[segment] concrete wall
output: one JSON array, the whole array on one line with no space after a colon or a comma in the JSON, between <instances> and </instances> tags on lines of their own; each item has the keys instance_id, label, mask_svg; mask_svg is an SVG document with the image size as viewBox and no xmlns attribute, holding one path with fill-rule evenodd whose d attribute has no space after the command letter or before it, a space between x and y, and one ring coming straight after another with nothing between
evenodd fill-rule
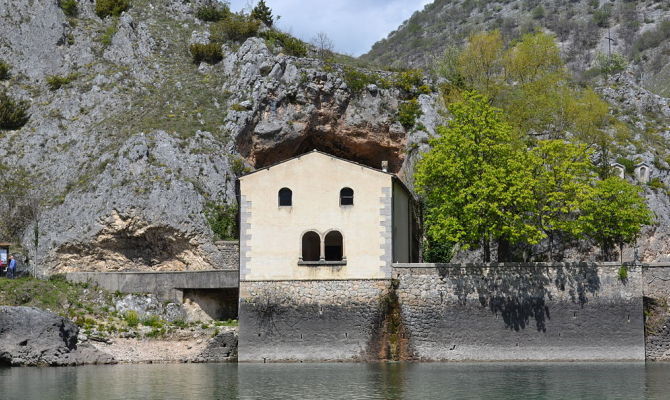
<instances>
[{"instance_id":1,"label":"concrete wall","mask_svg":"<svg viewBox=\"0 0 670 400\"><path fill-rule=\"evenodd\" d=\"M122 293L153 293L162 301L182 301L182 289L213 289L238 288L238 270L211 270L209 271L177 272L73 272L65 274L67 281L82 283L86 282L95 284L109 291L118 291Z\"/></svg>"},{"instance_id":2,"label":"concrete wall","mask_svg":"<svg viewBox=\"0 0 670 400\"><path fill-rule=\"evenodd\" d=\"M241 280L373 279L389 277L392 259L391 236L391 197L392 175L384 172L316 152L312 152L269 168L260 170L240 178L241 210ZM301 252L301 238L306 231L316 231L322 238L331 230L338 230L343 235L343 254L346 259L346 265L336 267L306 266L298 263ZM340 206L340 189L348 187L354 190L354 205ZM278 206L278 191L285 187L292 191L292 206Z\"/></svg>"},{"instance_id":3,"label":"concrete wall","mask_svg":"<svg viewBox=\"0 0 670 400\"><path fill-rule=\"evenodd\" d=\"M642 294L643 290L642 267L630 268L627 280L623 282L618 278L619 265L567 264L550 265L514 264L496 267L422 264L395 264L393 274L397 282L397 294L402 311L402 322L409 337L410 348L408 352L413 358L421 360L645 360Z\"/></svg>"},{"instance_id":4,"label":"concrete wall","mask_svg":"<svg viewBox=\"0 0 670 400\"><path fill-rule=\"evenodd\" d=\"M380 304L385 299L389 284L389 280L348 280L344 281L273 281L240 283L239 334L239 361L282 361L359 360L378 359L382 318Z\"/></svg>"}]
</instances>

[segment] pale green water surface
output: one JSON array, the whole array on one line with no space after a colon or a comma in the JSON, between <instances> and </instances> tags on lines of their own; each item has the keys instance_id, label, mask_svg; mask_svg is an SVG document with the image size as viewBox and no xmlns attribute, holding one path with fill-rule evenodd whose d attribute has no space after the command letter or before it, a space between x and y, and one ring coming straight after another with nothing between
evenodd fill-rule
<instances>
[{"instance_id":1,"label":"pale green water surface","mask_svg":"<svg viewBox=\"0 0 670 400\"><path fill-rule=\"evenodd\" d=\"M140 399L670 399L670 364L660 363L511 363L384 363L362 364L333 363L328 364L170 364L98 366L67 368L0 368L0 400L61 399L117 399L121 400Z\"/></svg>"}]
</instances>

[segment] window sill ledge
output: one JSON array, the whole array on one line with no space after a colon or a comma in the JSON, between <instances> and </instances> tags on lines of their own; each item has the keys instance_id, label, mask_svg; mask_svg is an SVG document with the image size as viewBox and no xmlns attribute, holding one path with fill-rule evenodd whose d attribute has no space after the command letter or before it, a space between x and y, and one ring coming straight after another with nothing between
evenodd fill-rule
<instances>
[{"instance_id":1,"label":"window sill ledge","mask_svg":"<svg viewBox=\"0 0 670 400\"><path fill-rule=\"evenodd\" d=\"M317 261L305 261L299 260L298 263L299 266L343 266L347 264L347 263L346 259L344 259L340 261L327 261L323 260Z\"/></svg>"}]
</instances>

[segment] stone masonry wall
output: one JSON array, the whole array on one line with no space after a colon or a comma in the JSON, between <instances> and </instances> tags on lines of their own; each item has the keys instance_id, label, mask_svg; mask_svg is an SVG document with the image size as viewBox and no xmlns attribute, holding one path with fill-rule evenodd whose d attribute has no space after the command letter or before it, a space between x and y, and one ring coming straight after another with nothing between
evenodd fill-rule
<instances>
[{"instance_id":1,"label":"stone masonry wall","mask_svg":"<svg viewBox=\"0 0 670 400\"><path fill-rule=\"evenodd\" d=\"M389 280L348 280L344 281L270 281L240 282L240 306L239 310L240 332L239 361L316 361L369 360L378 359L382 337L383 305L390 286Z\"/></svg>"},{"instance_id":2,"label":"stone masonry wall","mask_svg":"<svg viewBox=\"0 0 670 400\"><path fill-rule=\"evenodd\" d=\"M619 265L600 265L581 263L547 265L517 264L494 266L414 264L395 265L393 270L405 334L409 336L409 358L421 360L645 360L642 291L643 290L642 267L629 267L628 276L623 281L619 275Z\"/></svg>"},{"instance_id":3,"label":"stone masonry wall","mask_svg":"<svg viewBox=\"0 0 670 400\"><path fill-rule=\"evenodd\" d=\"M240 250L239 241L216 241L215 244L220 252L223 265L217 266L217 269L239 269L239 258Z\"/></svg>"},{"instance_id":4,"label":"stone masonry wall","mask_svg":"<svg viewBox=\"0 0 670 400\"><path fill-rule=\"evenodd\" d=\"M668 306L670 295L670 264L650 264L643 267L644 291L645 335L646 353L647 360L658 361L666 361L670 360L670 310Z\"/></svg>"}]
</instances>

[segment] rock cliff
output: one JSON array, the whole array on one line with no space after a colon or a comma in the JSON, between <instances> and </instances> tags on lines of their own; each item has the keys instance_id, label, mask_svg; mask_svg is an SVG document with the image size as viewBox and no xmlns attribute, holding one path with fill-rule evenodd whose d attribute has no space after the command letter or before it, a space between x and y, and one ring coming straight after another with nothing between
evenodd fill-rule
<instances>
[{"instance_id":1,"label":"rock cliff","mask_svg":"<svg viewBox=\"0 0 670 400\"><path fill-rule=\"evenodd\" d=\"M56 0L0 0L0 58L11 67L8 80L0 81L0 89L13 98L29 102L30 120L19 130L0 131L0 159L17 174L23 170L35 186L31 196L41 199L37 230L33 221L25 227L22 244L41 274L77 270L181 270L237 267L227 265L208 221L208 210L217 205L235 204L235 179L239 174L316 148L377 167L387 159L394 171L401 171L411 141L425 141L425 132L411 133L395 120L401 100L398 89L369 86L361 93L355 93L346 84L341 66L326 65L317 59L292 57L258 37L223 45L223 61L215 65L192 63L188 45L208 41L209 24L196 18L196 10L210 1L137 0L119 17L98 18L94 2L77 1L78 15L66 16ZM431 132L439 120L436 110L437 95L422 95L422 129Z\"/></svg>"}]
</instances>

